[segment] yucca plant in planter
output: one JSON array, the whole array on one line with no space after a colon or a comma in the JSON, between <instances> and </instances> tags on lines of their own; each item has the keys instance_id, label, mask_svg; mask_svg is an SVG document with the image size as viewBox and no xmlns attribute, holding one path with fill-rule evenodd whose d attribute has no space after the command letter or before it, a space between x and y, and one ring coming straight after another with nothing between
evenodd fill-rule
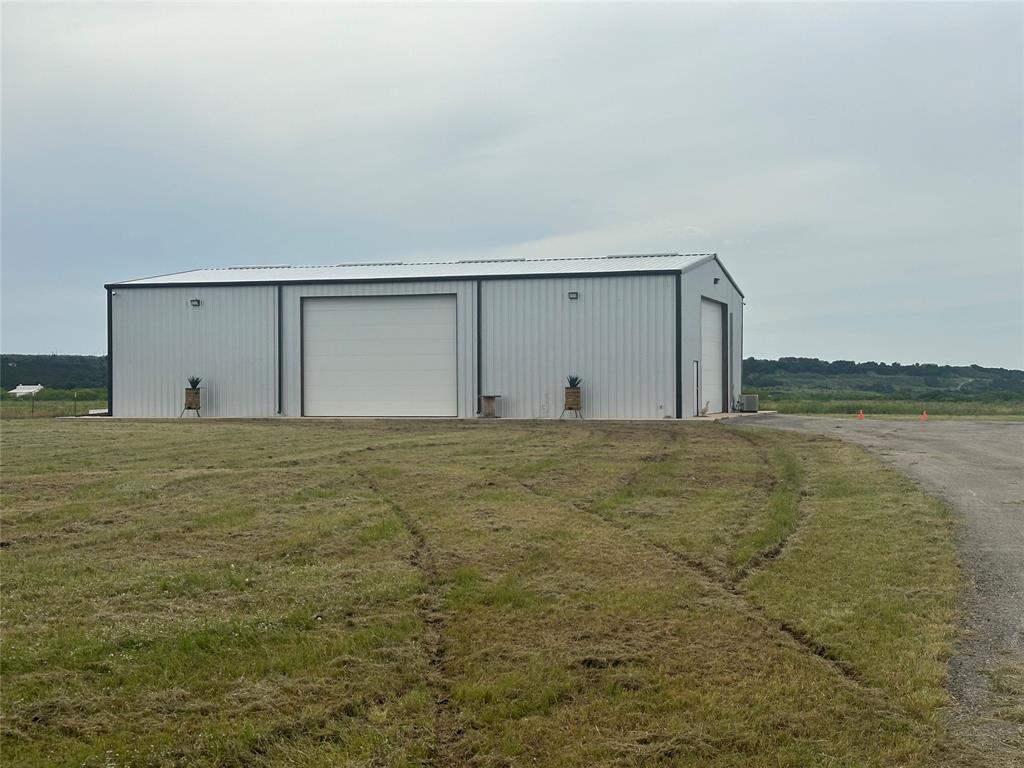
<instances>
[{"instance_id":1,"label":"yucca plant in planter","mask_svg":"<svg viewBox=\"0 0 1024 768\"><path fill-rule=\"evenodd\" d=\"M190 376L187 380L189 385L185 390L185 401L184 410L194 410L198 412L201 407L201 392L199 386L202 380L202 377Z\"/></svg>"},{"instance_id":2,"label":"yucca plant in planter","mask_svg":"<svg viewBox=\"0 0 1024 768\"><path fill-rule=\"evenodd\" d=\"M564 406L563 413L568 410L575 411L578 417L580 415L581 407L581 389L582 377L575 375L569 375L567 378L567 385L564 389Z\"/></svg>"}]
</instances>

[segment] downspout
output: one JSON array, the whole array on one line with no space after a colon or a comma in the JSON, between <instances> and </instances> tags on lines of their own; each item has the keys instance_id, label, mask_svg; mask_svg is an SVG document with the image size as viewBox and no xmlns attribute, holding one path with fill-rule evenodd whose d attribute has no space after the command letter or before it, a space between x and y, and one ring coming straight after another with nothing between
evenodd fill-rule
<instances>
[{"instance_id":1,"label":"downspout","mask_svg":"<svg viewBox=\"0 0 1024 768\"><path fill-rule=\"evenodd\" d=\"M282 416L283 410L283 393L282 389L283 377L283 362L282 357L283 335L283 316L282 312L283 300L283 296L282 285L278 283L277 288L277 389L277 414Z\"/></svg>"},{"instance_id":2,"label":"downspout","mask_svg":"<svg viewBox=\"0 0 1024 768\"><path fill-rule=\"evenodd\" d=\"M481 281L477 279L476 284L476 402L475 413L479 415L481 411L482 377L482 313L481 304L482 292Z\"/></svg>"},{"instance_id":3,"label":"downspout","mask_svg":"<svg viewBox=\"0 0 1024 768\"><path fill-rule=\"evenodd\" d=\"M682 271L675 273L675 418L682 419L683 404L682 363L682 351L681 347L682 337L682 306L681 302L682 286Z\"/></svg>"}]
</instances>

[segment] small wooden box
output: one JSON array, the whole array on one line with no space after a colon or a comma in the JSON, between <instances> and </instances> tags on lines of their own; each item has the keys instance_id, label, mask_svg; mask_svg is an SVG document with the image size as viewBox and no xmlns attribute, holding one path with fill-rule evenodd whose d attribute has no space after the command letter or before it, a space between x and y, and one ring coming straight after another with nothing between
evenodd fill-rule
<instances>
[{"instance_id":1,"label":"small wooden box","mask_svg":"<svg viewBox=\"0 0 1024 768\"><path fill-rule=\"evenodd\" d=\"M482 418L497 418L496 409L496 402L500 395L481 395L480 398L482 406Z\"/></svg>"}]
</instances>

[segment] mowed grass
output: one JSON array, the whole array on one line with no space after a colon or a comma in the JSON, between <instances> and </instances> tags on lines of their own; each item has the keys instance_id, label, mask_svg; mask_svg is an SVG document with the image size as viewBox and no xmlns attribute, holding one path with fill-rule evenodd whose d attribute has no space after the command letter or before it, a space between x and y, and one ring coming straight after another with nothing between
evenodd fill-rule
<instances>
[{"instance_id":1,"label":"mowed grass","mask_svg":"<svg viewBox=\"0 0 1024 768\"><path fill-rule=\"evenodd\" d=\"M340 421L218 422L93 421L8 422L3 425L2 612L3 763L22 766L357 766L464 765L889 766L992 765L995 761L949 735L943 686L959 582L947 511L854 447L823 439L715 424Z\"/></svg>"}]
</instances>

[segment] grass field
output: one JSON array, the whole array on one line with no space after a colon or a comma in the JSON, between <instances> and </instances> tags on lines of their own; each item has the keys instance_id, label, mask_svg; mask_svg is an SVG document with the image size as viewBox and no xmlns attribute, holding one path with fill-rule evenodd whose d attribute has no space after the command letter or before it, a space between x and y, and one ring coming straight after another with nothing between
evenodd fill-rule
<instances>
[{"instance_id":1,"label":"grass field","mask_svg":"<svg viewBox=\"0 0 1024 768\"><path fill-rule=\"evenodd\" d=\"M998 764L950 734L944 684L960 580L947 510L855 447L815 437L715 424L672 423L382 422L130 422L96 420L8 422L3 425L3 732L4 764L23 766L412 766L933 766Z\"/></svg>"},{"instance_id":2,"label":"grass field","mask_svg":"<svg viewBox=\"0 0 1024 768\"><path fill-rule=\"evenodd\" d=\"M971 417L983 416L1019 418L1024 416L1024 401L1018 400L992 401L977 400L969 401L892 400L866 397L862 398L851 397L834 399L810 398L798 396L762 396L760 403L761 410L773 410L782 413L836 415L857 414L860 409L864 409L865 413L880 416L890 415L919 416L925 409L930 416L948 416Z\"/></svg>"}]
</instances>

